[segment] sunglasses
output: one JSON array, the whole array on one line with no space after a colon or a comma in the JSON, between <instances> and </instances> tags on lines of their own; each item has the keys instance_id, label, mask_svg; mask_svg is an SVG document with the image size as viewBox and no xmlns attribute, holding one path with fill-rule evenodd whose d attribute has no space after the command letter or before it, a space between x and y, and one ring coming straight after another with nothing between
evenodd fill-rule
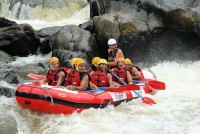
<instances>
[{"instance_id":1,"label":"sunglasses","mask_svg":"<svg viewBox=\"0 0 200 134\"><path fill-rule=\"evenodd\" d=\"M107 45L110 47L111 46L115 46L117 44L113 44L111 45Z\"/></svg>"}]
</instances>

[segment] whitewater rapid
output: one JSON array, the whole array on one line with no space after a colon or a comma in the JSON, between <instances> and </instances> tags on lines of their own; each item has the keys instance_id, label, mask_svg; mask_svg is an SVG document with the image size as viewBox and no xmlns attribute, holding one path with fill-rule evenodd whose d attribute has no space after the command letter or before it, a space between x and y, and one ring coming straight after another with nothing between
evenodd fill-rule
<instances>
[{"instance_id":1,"label":"whitewater rapid","mask_svg":"<svg viewBox=\"0 0 200 134\"><path fill-rule=\"evenodd\" d=\"M74 112L72 115L66 115L60 114L58 115L35 112L23 108L17 104L15 97L9 98L0 95L0 133L37 134L78 134L82 133L93 134L167 134L197 134L200 130L200 84L200 61L187 63L163 62L155 65L151 69L156 75L158 80L165 82L166 86L166 90L159 91L156 95L150 97L158 103L156 105L150 106L142 103L141 99L134 100L128 103L124 103L117 107L110 106L104 109L90 109L79 114ZM20 24L23 23L27 23L33 26L33 28L37 30L45 27L54 26L59 26L71 24L74 24L78 25L89 20L89 5L78 11L70 17L57 21L44 21L39 19L29 20L13 20ZM28 57L16 57L16 61L9 63L9 66L22 66L28 64L48 61L51 55L50 54L46 56L37 56L33 55ZM0 84L16 91L16 85L10 85L0 80ZM5 3L4 9L1 9L4 16L8 16L8 4ZM148 69L144 69L145 74L149 75ZM13 10L12 13L16 13Z\"/></svg>"},{"instance_id":2,"label":"whitewater rapid","mask_svg":"<svg viewBox=\"0 0 200 134\"><path fill-rule=\"evenodd\" d=\"M134 100L128 103L124 103L117 107L110 106L104 109L94 109L92 108L81 113L74 113L71 115L65 115L61 114L57 115L53 114L47 114L38 112L34 112L23 108L17 104L15 98L7 98L3 96L0 97L0 120L1 118L0 130L7 127L17 131L18 134L25 134L29 133L42 134L64 134L68 133L73 134L83 133L92 134L96 133L107 134L113 133L120 134L129 134L131 133L140 134L197 134L200 130L200 96L199 98L200 90L200 60L195 62L181 64L174 62L164 62L156 65L151 68L156 75L158 80L165 82L166 86L166 90L159 91L156 95L150 97L158 103L156 105L150 106L142 103L141 99ZM148 70L144 69L145 74L148 74Z\"/></svg>"}]
</instances>

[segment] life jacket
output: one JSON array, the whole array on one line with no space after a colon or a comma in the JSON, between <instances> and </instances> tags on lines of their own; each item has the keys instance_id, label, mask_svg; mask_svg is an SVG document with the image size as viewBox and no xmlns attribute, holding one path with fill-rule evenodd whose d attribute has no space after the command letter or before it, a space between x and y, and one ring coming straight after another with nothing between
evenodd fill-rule
<instances>
[{"instance_id":1,"label":"life jacket","mask_svg":"<svg viewBox=\"0 0 200 134\"><path fill-rule=\"evenodd\" d=\"M70 85L76 86L80 86L81 81L84 76L88 74L85 72L81 73L75 70L76 69L71 69L67 76L66 83L65 81L65 86Z\"/></svg>"},{"instance_id":2,"label":"life jacket","mask_svg":"<svg viewBox=\"0 0 200 134\"><path fill-rule=\"evenodd\" d=\"M91 77L91 82L97 86L100 87L105 87L109 86L109 84L107 76L107 72L105 71L101 72L103 71L95 71Z\"/></svg>"},{"instance_id":3,"label":"life jacket","mask_svg":"<svg viewBox=\"0 0 200 134\"><path fill-rule=\"evenodd\" d=\"M141 69L137 66L132 66L134 67L138 70L142 78L140 79L143 80L144 79L144 75Z\"/></svg>"},{"instance_id":4,"label":"life jacket","mask_svg":"<svg viewBox=\"0 0 200 134\"><path fill-rule=\"evenodd\" d=\"M47 75L46 78L47 76L47 81L48 85L55 86L57 85L57 82L59 78L59 72L62 71L65 73L65 78L67 73L68 68L62 67L60 67L60 69L56 71L52 70L54 69L49 69L48 73L47 71ZM65 82L66 81L62 81L64 82L60 85L63 86Z\"/></svg>"},{"instance_id":5,"label":"life jacket","mask_svg":"<svg viewBox=\"0 0 200 134\"><path fill-rule=\"evenodd\" d=\"M143 72L142 71L139 67L135 66L131 66L130 68L126 68L131 74L132 75L134 76L136 74L133 74L132 69L134 67L138 70L142 78L139 80L143 80L144 78Z\"/></svg>"},{"instance_id":6,"label":"life jacket","mask_svg":"<svg viewBox=\"0 0 200 134\"><path fill-rule=\"evenodd\" d=\"M116 49L113 54L112 51L108 53L108 62L114 62L116 57L117 51L120 49L116 48Z\"/></svg>"},{"instance_id":7,"label":"life jacket","mask_svg":"<svg viewBox=\"0 0 200 134\"><path fill-rule=\"evenodd\" d=\"M114 67L113 72L115 74L121 79L125 82L127 83L127 75L126 71L128 70L124 69L121 69L115 68ZM114 77L116 76L113 76L113 81L117 82L118 83L123 85L123 83L119 80L116 78Z\"/></svg>"},{"instance_id":8,"label":"life jacket","mask_svg":"<svg viewBox=\"0 0 200 134\"><path fill-rule=\"evenodd\" d=\"M89 75L92 71L96 71L97 69L97 67L93 65L92 65L90 66L89 67L87 72Z\"/></svg>"}]
</instances>

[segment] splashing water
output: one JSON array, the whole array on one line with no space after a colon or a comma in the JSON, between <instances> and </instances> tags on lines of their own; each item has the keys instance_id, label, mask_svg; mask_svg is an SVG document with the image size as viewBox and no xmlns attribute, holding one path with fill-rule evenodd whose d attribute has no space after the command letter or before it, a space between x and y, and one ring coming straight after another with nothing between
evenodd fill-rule
<instances>
[{"instance_id":1,"label":"splashing water","mask_svg":"<svg viewBox=\"0 0 200 134\"><path fill-rule=\"evenodd\" d=\"M166 90L161 90L155 95L150 97L158 103L155 105L151 106L143 104L140 99L132 101L128 103L124 103L117 107L110 106L104 109L89 109L79 114L74 112L72 115L64 115L62 114L58 115L41 113L28 110L21 107L17 104L14 98L0 97L0 108L2 109L0 112L0 117L9 128L7 117L12 117L15 123L11 128L16 129L17 133L35 133L52 134L56 133L60 134L73 133L87 133L91 134L96 133L106 134L110 133L123 134L135 133L140 134L170 133L177 134L183 133L192 134L197 134L200 129L200 101L199 96L200 92L199 87L200 75L200 61L199 61L188 64L180 64L173 62L164 62L154 66L152 69L157 76L157 79L166 83Z\"/></svg>"}]
</instances>

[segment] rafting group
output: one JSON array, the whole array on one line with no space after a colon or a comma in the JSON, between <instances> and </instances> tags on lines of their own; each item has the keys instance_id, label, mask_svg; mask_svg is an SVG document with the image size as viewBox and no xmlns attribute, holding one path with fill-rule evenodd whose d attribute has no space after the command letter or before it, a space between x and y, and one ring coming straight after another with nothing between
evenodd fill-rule
<instances>
[{"instance_id":1,"label":"rafting group","mask_svg":"<svg viewBox=\"0 0 200 134\"><path fill-rule=\"evenodd\" d=\"M138 98L142 99L143 103L150 105L157 104L154 100L146 96L149 94L155 94L157 90L165 90L165 83L156 80L150 79L145 78L143 74L141 69L133 65L130 59L124 57L121 49L117 48L117 43L115 39L108 39L108 60L98 57L94 57L92 60L92 64L86 71L86 64L84 59L76 57L71 59L71 68L60 67L60 60L56 57L51 57L50 62L51 70L50 68L45 76L29 73L27 76L36 80L32 82L25 83L17 87L15 94L17 103L25 108L42 112L58 114L62 113L66 114L70 114L74 112L80 112L87 109L92 108L104 108L109 105L117 106L124 102L128 102L134 100Z\"/></svg>"},{"instance_id":2,"label":"rafting group","mask_svg":"<svg viewBox=\"0 0 200 134\"><path fill-rule=\"evenodd\" d=\"M143 80L144 78L143 74L140 68L133 66L131 61L129 58L125 58L121 49L117 48L117 43L115 39L109 39L108 42L108 61L99 57L94 57L92 60L92 64L88 69L86 72L85 67L85 63L84 59L80 58L73 58L71 61L71 68L62 67L58 66L60 65L59 59L56 57L51 57L50 59L50 63L51 69L49 69L46 75L46 77L38 82L41 84L45 84L48 83L48 85L59 87L57 86L65 86L67 89L72 90L79 90L83 91L87 89L96 90L98 90L100 86L101 87L118 87L124 84L123 81L127 84L133 84L133 80Z\"/></svg>"}]
</instances>

